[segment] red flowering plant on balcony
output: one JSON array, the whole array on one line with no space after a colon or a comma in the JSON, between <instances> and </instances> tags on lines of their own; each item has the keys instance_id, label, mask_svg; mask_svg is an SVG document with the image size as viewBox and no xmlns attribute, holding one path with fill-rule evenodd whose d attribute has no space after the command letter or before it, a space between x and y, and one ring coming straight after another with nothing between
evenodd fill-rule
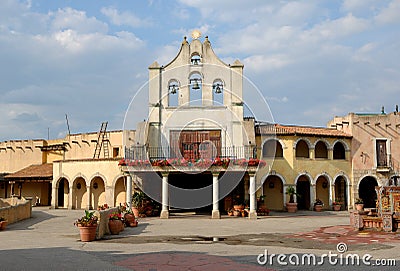
<instances>
[{"instance_id":1,"label":"red flowering plant on balcony","mask_svg":"<svg viewBox=\"0 0 400 271\"><path fill-rule=\"evenodd\" d=\"M127 160L123 159L121 159L118 164L120 166L126 166L127 164Z\"/></svg>"},{"instance_id":2,"label":"red flowering plant on balcony","mask_svg":"<svg viewBox=\"0 0 400 271\"><path fill-rule=\"evenodd\" d=\"M267 163L263 160L257 159L251 158L253 159L249 159L248 162L248 166L257 166L264 167L266 164Z\"/></svg>"},{"instance_id":3,"label":"red flowering plant on balcony","mask_svg":"<svg viewBox=\"0 0 400 271\"><path fill-rule=\"evenodd\" d=\"M187 166L189 165L189 161L183 158L172 158L167 160L167 163L172 166Z\"/></svg>"},{"instance_id":4,"label":"red flowering plant on balcony","mask_svg":"<svg viewBox=\"0 0 400 271\"><path fill-rule=\"evenodd\" d=\"M233 161L233 165L238 166L244 167L247 166L248 162L246 159L234 159Z\"/></svg>"},{"instance_id":5,"label":"red flowering plant on balcony","mask_svg":"<svg viewBox=\"0 0 400 271\"><path fill-rule=\"evenodd\" d=\"M162 159L158 159L160 160L155 160L151 162L152 167L153 166L157 166L161 167L168 166L170 165L168 161L169 160Z\"/></svg>"},{"instance_id":6,"label":"red flowering plant on balcony","mask_svg":"<svg viewBox=\"0 0 400 271\"><path fill-rule=\"evenodd\" d=\"M200 160L196 160L193 164L195 167L202 168L209 168L213 163L214 162L210 159L198 159Z\"/></svg>"},{"instance_id":7,"label":"red flowering plant on balcony","mask_svg":"<svg viewBox=\"0 0 400 271\"><path fill-rule=\"evenodd\" d=\"M133 167L151 167L151 164L149 160L132 160L130 161L129 161L127 165Z\"/></svg>"},{"instance_id":8,"label":"red flowering plant on balcony","mask_svg":"<svg viewBox=\"0 0 400 271\"><path fill-rule=\"evenodd\" d=\"M227 168L229 166L230 160L229 158L220 158L218 157L213 160L213 165L216 166L220 166L224 168Z\"/></svg>"},{"instance_id":9,"label":"red flowering plant on balcony","mask_svg":"<svg viewBox=\"0 0 400 271\"><path fill-rule=\"evenodd\" d=\"M180 158L162 159L158 159L150 162L149 160L129 160L123 159L119 161L119 166L127 166L143 168L154 166L162 167L171 166L195 167L202 168L208 168L211 166L215 166L222 167L226 169L232 162L232 165L243 167L252 166L258 166L262 167L266 166L266 162L263 160L251 158L252 159L236 159L222 158L218 157L214 159L188 159Z\"/></svg>"}]
</instances>

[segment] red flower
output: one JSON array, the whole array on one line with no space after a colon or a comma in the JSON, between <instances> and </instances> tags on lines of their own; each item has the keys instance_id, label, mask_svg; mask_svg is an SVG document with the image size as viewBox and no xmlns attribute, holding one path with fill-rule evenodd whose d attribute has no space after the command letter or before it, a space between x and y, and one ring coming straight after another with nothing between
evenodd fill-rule
<instances>
[{"instance_id":1,"label":"red flower","mask_svg":"<svg viewBox=\"0 0 400 271\"><path fill-rule=\"evenodd\" d=\"M125 159L121 159L118 164L120 166L126 166L127 164L126 160Z\"/></svg>"}]
</instances>

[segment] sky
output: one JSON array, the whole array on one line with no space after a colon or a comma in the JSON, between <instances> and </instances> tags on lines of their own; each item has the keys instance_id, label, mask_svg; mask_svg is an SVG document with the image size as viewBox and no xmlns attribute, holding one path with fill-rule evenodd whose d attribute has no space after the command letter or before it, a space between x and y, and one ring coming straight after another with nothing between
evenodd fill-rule
<instances>
[{"instance_id":1,"label":"sky","mask_svg":"<svg viewBox=\"0 0 400 271\"><path fill-rule=\"evenodd\" d=\"M249 0L243 1L219 0L158 0L136 1L98 0L68 0L64 1L42 0L0 0L0 140L61 138L67 134L66 113L71 133L92 132L98 131L102 121L109 121L109 129L122 130L125 112L135 94L148 79L148 66L155 61L164 66L176 56L184 36L190 36L193 29L200 29L203 38L208 36L216 54L228 64L238 59L244 64L244 75L256 85L268 103L276 122L284 124L323 126L335 116L345 115L350 112L380 112L383 105L386 112L393 112L400 99L400 0L361 0L325 1L319 0L287 1Z\"/></svg>"}]
</instances>

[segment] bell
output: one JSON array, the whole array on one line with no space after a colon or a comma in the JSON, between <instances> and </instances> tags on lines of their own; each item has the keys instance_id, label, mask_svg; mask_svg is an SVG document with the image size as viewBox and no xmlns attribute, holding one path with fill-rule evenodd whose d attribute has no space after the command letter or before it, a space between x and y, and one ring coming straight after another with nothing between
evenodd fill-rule
<instances>
[{"instance_id":1,"label":"bell","mask_svg":"<svg viewBox=\"0 0 400 271\"><path fill-rule=\"evenodd\" d=\"M192 62L193 65L198 65L199 64L199 60L197 59L193 59Z\"/></svg>"},{"instance_id":2,"label":"bell","mask_svg":"<svg viewBox=\"0 0 400 271\"><path fill-rule=\"evenodd\" d=\"M176 94L176 87L177 86L173 85L171 87L171 94Z\"/></svg>"},{"instance_id":3,"label":"bell","mask_svg":"<svg viewBox=\"0 0 400 271\"><path fill-rule=\"evenodd\" d=\"M195 80L192 87L193 90L199 90L200 88L197 80Z\"/></svg>"},{"instance_id":4,"label":"bell","mask_svg":"<svg viewBox=\"0 0 400 271\"><path fill-rule=\"evenodd\" d=\"M222 93L222 91L220 85L218 85L220 84L216 85L215 89L215 93L218 94Z\"/></svg>"}]
</instances>

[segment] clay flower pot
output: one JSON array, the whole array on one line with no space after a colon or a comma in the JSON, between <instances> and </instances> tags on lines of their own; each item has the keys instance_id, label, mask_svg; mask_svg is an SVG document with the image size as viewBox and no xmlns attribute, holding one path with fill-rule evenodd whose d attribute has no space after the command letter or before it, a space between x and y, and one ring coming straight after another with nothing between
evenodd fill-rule
<instances>
[{"instance_id":1,"label":"clay flower pot","mask_svg":"<svg viewBox=\"0 0 400 271\"><path fill-rule=\"evenodd\" d=\"M126 213L124 216L126 226L134 227L137 226L137 222L135 218L134 214Z\"/></svg>"},{"instance_id":2,"label":"clay flower pot","mask_svg":"<svg viewBox=\"0 0 400 271\"><path fill-rule=\"evenodd\" d=\"M0 230L5 230L8 223L8 221L0 221Z\"/></svg>"},{"instance_id":3,"label":"clay flower pot","mask_svg":"<svg viewBox=\"0 0 400 271\"><path fill-rule=\"evenodd\" d=\"M341 205L333 205L333 210L336 211L340 211L341 209Z\"/></svg>"},{"instance_id":4,"label":"clay flower pot","mask_svg":"<svg viewBox=\"0 0 400 271\"><path fill-rule=\"evenodd\" d=\"M121 227L123 227L123 224L121 220L109 220L109 223L108 223L110 231L111 234L115 235L119 234L120 231L122 231Z\"/></svg>"},{"instance_id":5,"label":"clay flower pot","mask_svg":"<svg viewBox=\"0 0 400 271\"><path fill-rule=\"evenodd\" d=\"M78 226L78 227L80 231L80 237L82 242L90 242L95 240L96 236L97 224L96 225L88 226Z\"/></svg>"},{"instance_id":6,"label":"clay flower pot","mask_svg":"<svg viewBox=\"0 0 400 271\"><path fill-rule=\"evenodd\" d=\"M315 211L317 212L321 212L323 207L323 205L316 204L314 207Z\"/></svg>"},{"instance_id":7,"label":"clay flower pot","mask_svg":"<svg viewBox=\"0 0 400 271\"><path fill-rule=\"evenodd\" d=\"M287 204L286 202L286 207L289 213L293 213L297 212L297 205L296 201L295 203L292 203L288 202Z\"/></svg>"},{"instance_id":8,"label":"clay flower pot","mask_svg":"<svg viewBox=\"0 0 400 271\"><path fill-rule=\"evenodd\" d=\"M358 211L362 211L364 208L364 204L360 203L362 204L356 204L356 210Z\"/></svg>"}]
</instances>

